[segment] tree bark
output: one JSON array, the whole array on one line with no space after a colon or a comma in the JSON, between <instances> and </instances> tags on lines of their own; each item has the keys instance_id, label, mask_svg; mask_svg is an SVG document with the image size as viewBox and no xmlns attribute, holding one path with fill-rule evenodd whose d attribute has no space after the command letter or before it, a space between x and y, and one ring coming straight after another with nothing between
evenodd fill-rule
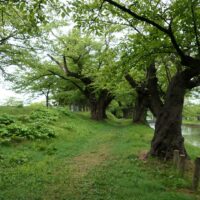
<instances>
[{"instance_id":1,"label":"tree bark","mask_svg":"<svg viewBox=\"0 0 200 200\"><path fill-rule=\"evenodd\" d=\"M162 32L167 35L171 42L177 54L181 60L181 64L188 68L183 71L176 74L172 79L168 87L168 91L167 91L164 104L157 116L155 131L151 146L150 154L159 157L167 159L172 157L174 149L178 149L182 154L186 154L184 143L184 139L181 133L182 113L184 98L185 93L186 89L191 89L193 86L190 87L190 82L192 86L195 81L191 79L200 75L200 59L186 55L181 46L177 41L172 28L173 23L172 19L167 29L156 22L145 16L137 14L134 9L130 9L124 5L117 2L113 0L104 0L120 10L125 13L140 21L151 25ZM197 47L199 51L199 46L197 41ZM196 24L194 22L194 29L196 28L195 26ZM196 86L200 83L196 83L198 84L195 84Z\"/></svg>"},{"instance_id":2,"label":"tree bark","mask_svg":"<svg viewBox=\"0 0 200 200\"><path fill-rule=\"evenodd\" d=\"M109 93L107 89L106 91L105 88L103 91L102 89L97 97L94 93L90 93L90 97L89 98L91 114L91 118L95 120L103 120L107 118L106 111L106 110L108 106L111 102L113 100L114 96Z\"/></svg>"},{"instance_id":3,"label":"tree bark","mask_svg":"<svg viewBox=\"0 0 200 200\"><path fill-rule=\"evenodd\" d=\"M147 114L148 102L148 95L146 90L144 89L146 88L140 88L136 89L137 93L137 97L136 99L134 113L133 118L133 122L136 123L145 124L147 123L146 118Z\"/></svg>"},{"instance_id":4,"label":"tree bark","mask_svg":"<svg viewBox=\"0 0 200 200\"><path fill-rule=\"evenodd\" d=\"M135 105L133 117L133 122L136 123L146 124L146 116L148 105L148 96L147 89L145 83L139 84L128 74L126 76L125 74L125 79L128 81L132 88L136 90L137 95Z\"/></svg>"},{"instance_id":5,"label":"tree bark","mask_svg":"<svg viewBox=\"0 0 200 200\"><path fill-rule=\"evenodd\" d=\"M48 109L49 105L49 93L47 92L46 96L45 94L46 100L46 106Z\"/></svg>"},{"instance_id":6,"label":"tree bark","mask_svg":"<svg viewBox=\"0 0 200 200\"><path fill-rule=\"evenodd\" d=\"M161 100L161 93L158 88L158 80L156 76L157 71L155 67L155 63L151 63L147 70L146 80L147 78L147 87L146 85L148 92L148 97L145 98L149 98L145 101L148 101L148 107L154 116L156 118L159 114L159 113L163 106L163 102Z\"/></svg>"},{"instance_id":7,"label":"tree bark","mask_svg":"<svg viewBox=\"0 0 200 200\"><path fill-rule=\"evenodd\" d=\"M153 63L147 68L146 79L148 81L143 81L141 84L137 83L128 73L125 77L126 79L132 87L136 90L137 96L135 106L135 111L133 117L133 122L136 123L140 123L145 124L147 123L146 118L148 107L152 113L156 118L159 113L161 108L162 108L163 104L160 98L160 94L158 90L158 81L156 75L156 71L155 64Z\"/></svg>"},{"instance_id":8,"label":"tree bark","mask_svg":"<svg viewBox=\"0 0 200 200\"><path fill-rule=\"evenodd\" d=\"M185 83L181 74L176 74L173 78L168 88L167 94L166 96L165 103L158 116L157 117L154 136L151 143L151 147L150 154L153 156L159 157L161 158L168 159L172 158L173 154L173 152L175 149L179 150L181 154L185 154L187 155L184 145L184 139L182 135L181 129L182 119L182 112L184 100L184 96L186 91L186 88Z\"/></svg>"},{"instance_id":9,"label":"tree bark","mask_svg":"<svg viewBox=\"0 0 200 200\"><path fill-rule=\"evenodd\" d=\"M91 109L91 118L95 120L103 120L107 118L106 113L106 109L103 103L104 102L95 102L97 103L93 103L90 105Z\"/></svg>"}]
</instances>

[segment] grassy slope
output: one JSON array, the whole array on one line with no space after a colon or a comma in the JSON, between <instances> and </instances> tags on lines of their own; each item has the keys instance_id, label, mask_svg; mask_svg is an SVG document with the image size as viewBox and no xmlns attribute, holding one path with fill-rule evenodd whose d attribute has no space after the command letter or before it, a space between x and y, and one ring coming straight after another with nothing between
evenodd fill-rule
<instances>
[{"instance_id":1,"label":"grassy slope","mask_svg":"<svg viewBox=\"0 0 200 200\"><path fill-rule=\"evenodd\" d=\"M189 120L183 120L183 124L194 125L200 125L200 121L194 120L193 121Z\"/></svg>"},{"instance_id":2,"label":"grassy slope","mask_svg":"<svg viewBox=\"0 0 200 200\"><path fill-rule=\"evenodd\" d=\"M89 119L88 115L69 113L67 114L60 114L60 118L55 124L55 129L59 136L55 139L44 141L29 141L18 144L16 143L9 146L0 146L0 200L37 200L41 199L52 200L56 199L77 200L85 199L86 200L105 200L109 199L114 200L155 200L159 199L164 200L185 200L200 199L199 194L193 194L188 189L192 183L189 178L180 178L169 164L163 163L153 159L146 161L138 160L138 155L142 152L149 149L150 141L153 133L151 129L145 126L133 125L127 121L117 121L95 122ZM27 108L10 109L6 108L0 110L0 114L4 112L16 114L30 113L31 109ZM190 146L189 151L193 158L197 155L199 149Z\"/></svg>"}]
</instances>

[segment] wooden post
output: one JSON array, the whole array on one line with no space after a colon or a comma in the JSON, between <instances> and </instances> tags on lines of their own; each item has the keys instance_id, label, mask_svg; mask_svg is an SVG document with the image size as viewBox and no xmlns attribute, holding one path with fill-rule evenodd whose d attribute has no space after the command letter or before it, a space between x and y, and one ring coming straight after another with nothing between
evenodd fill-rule
<instances>
[{"instance_id":1,"label":"wooden post","mask_svg":"<svg viewBox=\"0 0 200 200\"><path fill-rule=\"evenodd\" d=\"M193 179L193 183L192 187L194 191L197 191L198 186L200 177L200 157L197 157L195 160L195 167Z\"/></svg>"},{"instance_id":2,"label":"wooden post","mask_svg":"<svg viewBox=\"0 0 200 200\"><path fill-rule=\"evenodd\" d=\"M175 168L178 168L179 158L179 150L174 150L173 155L173 164Z\"/></svg>"},{"instance_id":3,"label":"wooden post","mask_svg":"<svg viewBox=\"0 0 200 200\"><path fill-rule=\"evenodd\" d=\"M179 158L179 170L180 176L182 176L183 177L185 172L186 162L186 156L183 154L181 154Z\"/></svg>"}]
</instances>

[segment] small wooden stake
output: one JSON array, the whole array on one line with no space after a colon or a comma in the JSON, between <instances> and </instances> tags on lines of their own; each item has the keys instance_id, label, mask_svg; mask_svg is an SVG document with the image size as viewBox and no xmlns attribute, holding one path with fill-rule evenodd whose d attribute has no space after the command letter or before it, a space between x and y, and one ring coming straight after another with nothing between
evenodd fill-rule
<instances>
[{"instance_id":1,"label":"small wooden stake","mask_svg":"<svg viewBox=\"0 0 200 200\"><path fill-rule=\"evenodd\" d=\"M193 179L193 183L192 187L194 191L197 191L198 186L200 177L200 157L197 157L195 160L195 167Z\"/></svg>"},{"instance_id":2,"label":"small wooden stake","mask_svg":"<svg viewBox=\"0 0 200 200\"><path fill-rule=\"evenodd\" d=\"M185 172L186 162L186 156L183 154L180 155L179 164L179 168L180 176L182 176L183 177Z\"/></svg>"},{"instance_id":3,"label":"small wooden stake","mask_svg":"<svg viewBox=\"0 0 200 200\"><path fill-rule=\"evenodd\" d=\"M179 150L174 150L173 155L173 164L175 168L178 168L179 158Z\"/></svg>"}]
</instances>

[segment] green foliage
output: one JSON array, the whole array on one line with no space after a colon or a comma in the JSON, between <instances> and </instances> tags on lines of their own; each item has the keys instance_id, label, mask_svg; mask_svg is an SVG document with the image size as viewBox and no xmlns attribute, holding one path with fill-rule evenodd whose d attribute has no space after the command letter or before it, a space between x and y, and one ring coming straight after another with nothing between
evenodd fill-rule
<instances>
[{"instance_id":1,"label":"green foliage","mask_svg":"<svg viewBox=\"0 0 200 200\"><path fill-rule=\"evenodd\" d=\"M0 115L0 127L4 126L5 125L9 125L15 122L14 117L12 115L4 114L2 115Z\"/></svg>"},{"instance_id":2,"label":"green foliage","mask_svg":"<svg viewBox=\"0 0 200 200\"><path fill-rule=\"evenodd\" d=\"M190 121L194 121L194 122L198 120L197 118L200 117L200 105L196 104L197 105L193 104L188 104L190 105L185 105L183 111L183 117L185 117L185 119Z\"/></svg>"},{"instance_id":3,"label":"green foliage","mask_svg":"<svg viewBox=\"0 0 200 200\"><path fill-rule=\"evenodd\" d=\"M44 109L38 109L34 111L30 114L30 121L37 121L45 123L48 123L56 121L58 118L58 114L52 110Z\"/></svg>"},{"instance_id":4,"label":"green foliage","mask_svg":"<svg viewBox=\"0 0 200 200\"><path fill-rule=\"evenodd\" d=\"M39 122L35 122L28 125L24 125L20 123L14 123L10 125L3 127L5 128L0 129L0 137L2 141L0 142L4 143L10 141L18 141L18 142L24 139L46 139L51 138L57 136L52 128L48 128L45 123Z\"/></svg>"},{"instance_id":5,"label":"green foliage","mask_svg":"<svg viewBox=\"0 0 200 200\"><path fill-rule=\"evenodd\" d=\"M28 137L32 139L45 139L52 138L56 137L55 131L51 128L48 127L45 123L39 122L35 122L31 124L29 130L29 135Z\"/></svg>"},{"instance_id":6,"label":"green foliage","mask_svg":"<svg viewBox=\"0 0 200 200\"><path fill-rule=\"evenodd\" d=\"M189 189L191 182L191 176L187 174L185 178L180 178L169 162L162 162L152 158L145 161L140 160L139 156L141 152L145 152L149 149L149 145L153 132L149 127L145 126L133 125L131 121L114 119L96 123L88 118L90 116L72 113L62 108L57 111L61 116L55 123L54 127L59 136L53 140L36 140L7 146L3 145L0 146L0 171L1 179L0 184L1 190L0 195L0 199L8 200L21 199L71 199L75 200L84 199L90 200L99 199L113 199L118 200L127 199L134 200L139 198L141 200L154 200L158 199L175 200L192 200L199 199L199 193L191 193ZM194 158L199 154L199 148L187 146L188 153ZM20 114L26 115L26 108L22 108Z\"/></svg>"},{"instance_id":7,"label":"green foliage","mask_svg":"<svg viewBox=\"0 0 200 200\"><path fill-rule=\"evenodd\" d=\"M0 115L0 143L5 144L9 144L9 142L16 141L14 142L19 142L25 139L45 139L52 138L56 137L56 134L53 128L54 127L49 127L50 124L58 119L58 114L54 111L47 110L43 109L39 109L34 111L28 115L15 116L6 114L4 114Z\"/></svg>"}]
</instances>

